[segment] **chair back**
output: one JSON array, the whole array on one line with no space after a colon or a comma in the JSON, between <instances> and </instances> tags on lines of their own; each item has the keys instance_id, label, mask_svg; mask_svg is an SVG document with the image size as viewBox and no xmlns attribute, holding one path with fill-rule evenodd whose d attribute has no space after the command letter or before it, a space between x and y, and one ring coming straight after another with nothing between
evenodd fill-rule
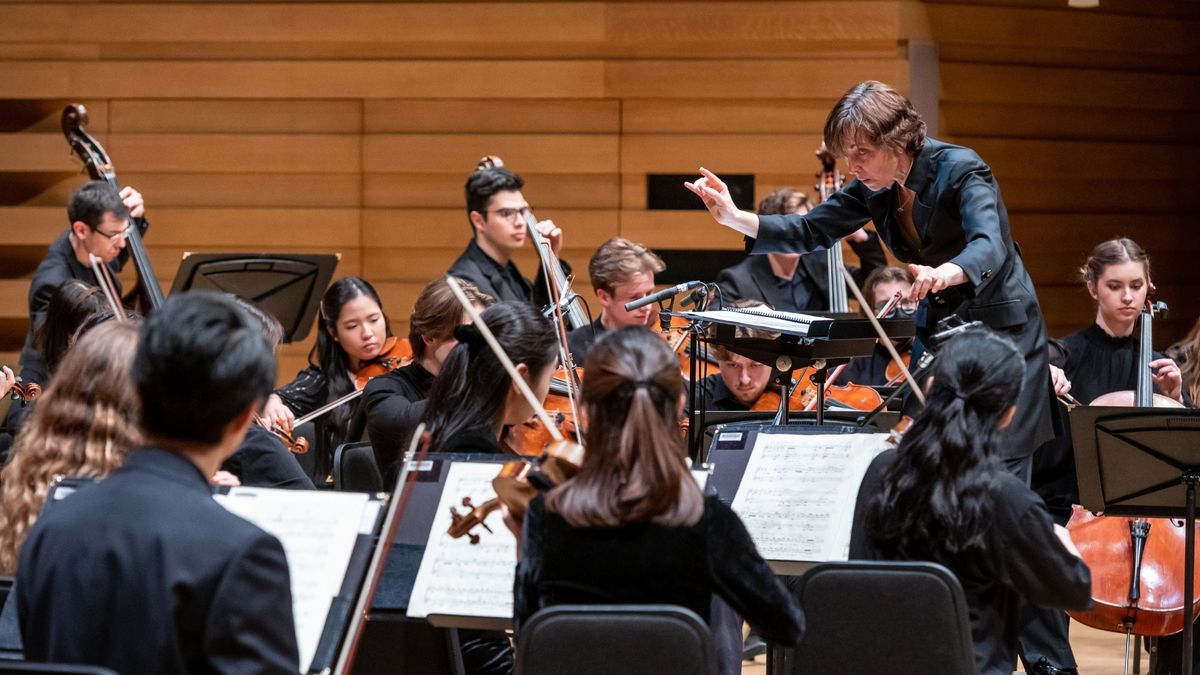
<instances>
[{"instance_id":1,"label":"chair back","mask_svg":"<svg viewBox=\"0 0 1200 675\"><path fill-rule=\"evenodd\" d=\"M367 442L342 443L335 450L333 471L334 489L338 491L365 492L378 492L383 490L383 479L377 464L371 444Z\"/></svg>"},{"instance_id":2,"label":"chair back","mask_svg":"<svg viewBox=\"0 0 1200 675\"><path fill-rule=\"evenodd\" d=\"M700 617L686 608L668 605L561 605L540 610L522 627L517 643L515 675L607 675L613 673L633 675L715 675L716 667L708 628Z\"/></svg>"},{"instance_id":3,"label":"chair back","mask_svg":"<svg viewBox=\"0 0 1200 675\"><path fill-rule=\"evenodd\" d=\"M923 562L850 561L817 565L801 576L792 591L805 614L807 629L802 641L793 649L774 648L772 661L783 661L773 672L807 675L834 673L888 673L892 675L925 675L932 673L976 674L969 615L964 592L955 575L942 565Z\"/></svg>"}]
</instances>

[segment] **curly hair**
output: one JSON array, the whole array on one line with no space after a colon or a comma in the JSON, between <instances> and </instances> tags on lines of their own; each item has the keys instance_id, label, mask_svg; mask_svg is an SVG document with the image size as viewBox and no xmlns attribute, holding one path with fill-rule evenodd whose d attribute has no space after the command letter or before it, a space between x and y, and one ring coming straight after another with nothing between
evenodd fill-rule
<instances>
[{"instance_id":1,"label":"curly hair","mask_svg":"<svg viewBox=\"0 0 1200 675\"><path fill-rule=\"evenodd\" d=\"M2 470L3 485L0 491L0 574L11 575L15 572L21 546L37 518L55 476L103 477L120 466L128 452L140 442L140 433L136 425L139 411L131 370L138 339L138 326L127 322L108 322L95 328L79 339L62 360L53 382L38 402L30 421L17 437L9 464Z\"/></svg>"}]
</instances>

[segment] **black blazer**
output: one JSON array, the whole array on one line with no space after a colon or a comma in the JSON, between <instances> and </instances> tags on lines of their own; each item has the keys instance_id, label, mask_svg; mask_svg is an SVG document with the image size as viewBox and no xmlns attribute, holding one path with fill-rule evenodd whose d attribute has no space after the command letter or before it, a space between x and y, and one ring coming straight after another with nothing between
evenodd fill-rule
<instances>
[{"instance_id":1,"label":"black blazer","mask_svg":"<svg viewBox=\"0 0 1200 675\"><path fill-rule=\"evenodd\" d=\"M828 258L826 252L822 250L801 255L795 275L810 278L817 290L817 296L808 308L794 308L789 305L791 301L780 296L777 281L766 256L752 255L735 265L720 271L717 281L722 291L722 300L727 304L740 299L750 299L761 300L776 309L791 311L824 311L829 309ZM877 234L869 231L869 240L864 242L850 242L850 246L860 259L861 267L847 267L860 287L873 270L887 265L887 259Z\"/></svg>"},{"instance_id":2,"label":"black blazer","mask_svg":"<svg viewBox=\"0 0 1200 675\"><path fill-rule=\"evenodd\" d=\"M550 304L543 271L540 266L535 280L531 282L525 279L512 261L503 266L488 256L473 239L468 244L464 251L448 270L447 274L470 282L497 301L517 301L530 303L542 307ZM570 266L560 259L560 264L565 274L569 276L571 272Z\"/></svg>"},{"instance_id":3,"label":"black blazer","mask_svg":"<svg viewBox=\"0 0 1200 675\"><path fill-rule=\"evenodd\" d=\"M299 668L287 563L279 540L216 504L205 476L187 459L166 451L142 447L112 476L55 504L37 521L21 551L16 591L26 659L103 665L122 673L295 673Z\"/></svg>"},{"instance_id":4,"label":"black blazer","mask_svg":"<svg viewBox=\"0 0 1200 675\"><path fill-rule=\"evenodd\" d=\"M921 239L920 251L908 246L894 212L898 198L892 188L873 192L856 179L805 215L761 216L757 239L747 239L749 253L802 253L827 248L870 221L897 259L934 267L950 261L963 269L969 281L931 296L921 303L916 316L918 335L926 345L939 320L955 314L968 321L977 320L1015 340L1025 357L1024 387L1016 405L1018 411L1005 446L1009 458L1027 456L1052 436L1046 329L1033 285L1012 239L1007 214L998 186L989 168L974 151L930 138L915 159L904 186L916 192L913 208L914 224Z\"/></svg>"}]
</instances>

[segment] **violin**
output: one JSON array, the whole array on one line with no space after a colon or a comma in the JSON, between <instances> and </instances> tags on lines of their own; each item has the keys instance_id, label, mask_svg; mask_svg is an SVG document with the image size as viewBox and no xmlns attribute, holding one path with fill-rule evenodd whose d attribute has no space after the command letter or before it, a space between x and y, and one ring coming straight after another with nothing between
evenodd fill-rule
<instances>
[{"instance_id":1,"label":"violin","mask_svg":"<svg viewBox=\"0 0 1200 675\"><path fill-rule=\"evenodd\" d=\"M32 382L24 383L18 375L10 391L10 398L14 401L20 401L22 408L29 402L38 398L42 392L41 386L37 383Z\"/></svg>"},{"instance_id":2,"label":"violin","mask_svg":"<svg viewBox=\"0 0 1200 675\"><path fill-rule=\"evenodd\" d=\"M293 430L303 424L318 418L343 404L360 397L369 381L375 377L386 374L411 363L412 351L408 338L398 338L388 337L380 354L364 364L355 375L355 390L318 408L294 421ZM310 448L308 440L273 423L268 429L294 454L306 454Z\"/></svg>"},{"instance_id":3,"label":"violin","mask_svg":"<svg viewBox=\"0 0 1200 675\"><path fill-rule=\"evenodd\" d=\"M903 377L897 362L893 361L887 364L885 371L885 376L887 379L885 386L895 386L900 383ZM905 351L900 353L901 361L905 367L911 369L911 351Z\"/></svg>"},{"instance_id":4,"label":"violin","mask_svg":"<svg viewBox=\"0 0 1200 675\"><path fill-rule=\"evenodd\" d=\"M62 130L72 150L81 160L90 177L94 180L104 180L119 192L120 188L112 161L100 143L84 130L89 120L86 108L80 104L70 104L64 110L61 120ZM138 286L135 290L138 300L138 309L144 314L161 306L164 295L152 268L149 257L141 238L141 231L145 226L144 218L131 218L128 223L129 234L126 240L138 277ZM124 316L118 310L117 316Z\"/></svg>"},{"instance_id":5,"label":"violin","mask_svg":"<svg viewBox=\"0 0 1200 675\"><path fill-rule=\"evenodd\" d=\"M544 448L538 461L538 473L542 477L540 487L544 488L565 481L577 471L583 460L583 446L566 439L518 371L474 306L469 302L455 278L447 276L447 283L482 336L543 425L552 440ZM462 505L470 510L462 514L452 507L451 514L452 523L448 531L453 537L469 536L476 525L482 525L488 514L503 505L509 508L511 514L519 522L529 501L536 495L539 486L535 484L527 461L506 462L492 484L498 497L475 507L465 498ZM471 537L471 543L478 543L478 535Z\"/></svg>"},{"instance_id":6,"label":"violin","mask_svg":"<svg viewBox=\"0 0 1200 675\"><path fill-rule=\"evenodd\" d=\"M1091 570L1093 609L1068 612L1077 621L1102 630L1142 636L1157 637L1176 633L1184 629L1184 588L1185 530L1183 522L1164 518L1143 518L1093 515L1076 504L1067 528L1081 556ZM1096 398L1090 405L1149 407L1184 407L1179 402L1153 392L1149 363L1152 359L1151 323L1154 312L1166 311L1165 302L1145 306L1142 311L1136 389L1111 392ZM1200 569L1198 565L1194 588L1200 590ZM1200 603L1200 591L1193 600Z\"/></svg>"},{"instance_id":7,"label":"violin","mask_svg":"<svg viewBox=\"0 0 1200 675\"><path fill-rule=\"evenodd\" d=\"M543 406L560 434L579 444L582 439L581 425L577 423L576 414L568 393L569 386L565 369L559 368L552 378L549 392L544 402ZM521 425L520 444L515 447L507 444L503 446L508 453L531 457L538 457L555 439L539 416L535 415ZM583 375L583 368L576 368L576 376L581 379Z\"/></svg>"}]
</instances>

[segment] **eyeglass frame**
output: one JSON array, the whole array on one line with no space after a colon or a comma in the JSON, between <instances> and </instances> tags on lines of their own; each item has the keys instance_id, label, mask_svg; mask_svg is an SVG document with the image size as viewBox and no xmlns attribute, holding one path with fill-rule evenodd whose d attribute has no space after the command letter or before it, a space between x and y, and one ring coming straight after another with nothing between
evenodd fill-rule
<instances>
[{"instance_id":1,"label":"eyeglass frame","mask_svg":"<svg viewBox=\"0 0 1200 675\"><path fill-rule=\"evenodd\" d=\"M131 236L134 226L132 222L129 222L124 229L119 232L112 234L106 233L97 228L92 228L92 231L104 238L108 240L111 244L115 245Z\"/></svg>"},{"instance_id":2,"label":"eyeglass frame","mask_svg":"<svg viewBox=\"0 0 1200 675\"><path fill-rule=\"evenodd\" d=\"M531 212L531 207L527 205L518 210L508 207L496 209L486 209L480 213L489 214L494 213L502 220L511 222L515 220L514 216L524 216L526 213ZM506 216L504 214L505 211L511 211L510 215Z\"/></svg>"}]
</instances>

